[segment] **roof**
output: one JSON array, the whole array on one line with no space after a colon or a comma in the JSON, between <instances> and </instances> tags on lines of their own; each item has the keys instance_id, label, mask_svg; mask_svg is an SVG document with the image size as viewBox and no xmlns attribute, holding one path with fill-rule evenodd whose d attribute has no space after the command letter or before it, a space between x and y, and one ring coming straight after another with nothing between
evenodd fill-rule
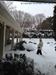
<instances>
[{"instance_id":1,"label":"roof","mask_svg":"<svg viewBox=\"0 0 56 75\"><path fill-rule=\"evenodd\" d=\"M36 1L47 2L56 2L56 0L32 0L32 1ZM30 1L31 1L31 0L30 0Z\"/></svg>"},{"instance_id":2,"label":"roof","mask_svg":"<svg viewBox=\"0 0 56 75\"><path fill-rule=\"evenodd\" d=\"M51 2L54 3L52 2L56 3L56 0L19 0L20 1L33 1L44 2ZM10 0L5 0L8 1ZM18 0L14 0L17 1L18 1Z\"/></svg>"},{"instance_id":3,"label":"roof","mask_svg":"<svg viewBox=\"0 0 56 75\"><path fill-rule=\"evenodd\" d=\"M56 0L19 0L22 1L33 1L44 2L56 2ZM9 0L7 0L7 1L8 1Z\"/></svg>"},{"instance_id":4,"label":"roof","mask_svg":"<svg viewBox=\"0 0 56 75\"><path fill-rule=\"evenodd\" d=\"M12 16L10 12L3 1L0 1L0 21L2 21L8 26L21 33L23 33L23 30L22 29L15 20L13 16Z\"/></svg>"}]
</instances>

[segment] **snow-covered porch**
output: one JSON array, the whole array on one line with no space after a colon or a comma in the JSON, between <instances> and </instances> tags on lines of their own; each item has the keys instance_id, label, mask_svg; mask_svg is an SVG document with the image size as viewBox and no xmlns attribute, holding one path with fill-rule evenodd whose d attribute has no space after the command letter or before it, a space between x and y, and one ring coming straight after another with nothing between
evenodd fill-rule
<instances>
[{"instance_id":1,"label":"snow-covered porch","mask_svg":"<svg viewBox=\"0 0 56 75\"><path fill-rule=\"evenodd\" d=\"M10 33L9 33L10 31L12 31L12 42L11 42L11 49L13 49L14 46L14 34L15 34L15 32L17 32L17 42L18 42L18 32L20 34L20 38L19 41L21 41L22 40L22 33L23 33L23 31L21 28L17 23L12 15L11 14L5 4L4 4L4 2L0 1L0 58L2 58L3 57L3 53L5 49L5 43L7 41L7 36L9 39L10 37L8 37ZM8 28L10 28L8 29ZM9 32L7 33L7 32ZM7 31L6 30L7 30ZM7 35L6 35L7 34Z\"/></svg>"}]
</instances>

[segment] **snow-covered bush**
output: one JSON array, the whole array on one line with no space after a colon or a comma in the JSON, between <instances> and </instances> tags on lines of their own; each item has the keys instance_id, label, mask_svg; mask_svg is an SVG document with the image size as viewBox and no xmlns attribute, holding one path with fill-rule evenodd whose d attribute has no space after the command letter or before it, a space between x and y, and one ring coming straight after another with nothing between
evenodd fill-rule
<instances>
[{"instance_id":1,"label":"snow-covered bush","mask_svg":"<svg viewBox=\"0 0 56 75\"><path fill-rule=\"evenodd\" d=\"M14 50L18 49L21 50L25 50L24 45L23 47L23 43L27 43L24 41L20 41L20 42L15 44L14 49Z\"/></svg>"},{"instance_id":2,"label":"snow-covered bush","mask_svg":"<svg viewBox=\"0 0 56 75\"><path fill-rule=\"evenodd\" d=\"M25 33L23 33L23 38L29 38L29 34Z\"/></svg>"},{"instance_id":3,"label":"snow-covered bush","mask_svg":"<svg viewBox=\"0 0 56 75\"><path fill-rule=\"evenodd\" d=\"M32 46L32 44L37 44L34 42L29 41L28 45L26 42L27 41L21 41L17 43L16 43L14 47L14 51L19 50L24 51L25 49L30 52L31 51L35 50L34 49Z\"/></svg>"},{"instance_id":4,"label":"snow-covered bush","mask_svg":"<svg viewBox=\"0 0 56 75\"><path fill-rule=\"evenodd\" d=\"M38 44L35 42L29 41L29 43Z\"/></svg>"},{"instance_id":5,"label":"snow-covered bush","mask_svg":"<svg viewBox=\"0 0 56 75\"><path fill-rule=\"evenodd\" d=\"M33 59L28 60L30 59L28 58L27 58L25 54L19 54L21 55L15 54L13 59L13 55L11 60L9 57L12 55L10 53L8 57L8 55L5 56L6 58L0 60L0 75L34 75L34 63Z\"/></svg>"},{"instance_id":6,"label":"snow-covered bush","mask_svg":"<svg viewBox=\"0 0 56 75\"><path fill-rule=\"evenodd\" d=\"M47 44L50 44L50 42L47 42Z\"/></svg>"},{"instance_id":7,"label":"snow-covered bush","mask_svg":"<svg viewBox=\"0 0 56 75\"><path fill-rule=\"evenodd\" d=\"M56 65L54 67L56 70Z\"/></svg>"},{"instance_id":8,"label":"snow-covered bush","mask_svg":"<svg viewBox=\"0 0 56 75\"><path fill-rule=\"evenodd\" d=\"M8 54L5 54L5 58L8 60L12 60L13 58L12 53Z\"/></svg>"},{"instance_id":9,"label":"snow-covered bush","mask_svg":"<svg viewBox=\"0 0 56 75\"><path fill-rule=\"evenodd\" d=\"M29 41L26 45L25 42L23 45L26 51L27 49L28 52L33 51L34 51L34 49L33 44L37 44L34 42Z\"/></svg>"},{"instance_id":10,"label":"snow-covered bush","mask_svg":"<svg viewBox=\"0 0 56 75\"><path fill-rule=\"evenodd\" d=\"M56 45L55 47L55 52L56 50Z\"/></svg>"}]
</instances>

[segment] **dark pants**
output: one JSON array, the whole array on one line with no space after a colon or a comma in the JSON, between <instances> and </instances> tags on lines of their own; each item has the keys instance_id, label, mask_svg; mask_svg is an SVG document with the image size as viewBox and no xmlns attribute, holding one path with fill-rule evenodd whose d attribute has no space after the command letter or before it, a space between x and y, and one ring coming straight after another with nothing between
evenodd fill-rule
<instances>
[{"instance_id":1,"label":"dark pants","mask_svg":"<svg viewBox=\"0 0 56 75\"><path fill-rule=\"evenodd\" d=\"M41 53L39 54L42 55L42 54L41 50L37 50L37 54Z\"/></svg>"}]
</instances>

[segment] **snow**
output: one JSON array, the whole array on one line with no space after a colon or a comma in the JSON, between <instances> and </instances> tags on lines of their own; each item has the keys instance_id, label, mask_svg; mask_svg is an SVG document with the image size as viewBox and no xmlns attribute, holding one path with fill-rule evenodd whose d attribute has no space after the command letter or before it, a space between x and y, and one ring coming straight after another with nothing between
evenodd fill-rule
<instances>
[{"instance_id":1,"label":"snow","mask_svg":"<svg viewBox=\"0 0 56 75\"><path fill-rule=\"evenodd\" d=\"M20 51L18 50L14 52L14 51L10 51L13 53L15 53L15 52L21 54L19 53L26 54L26 56L31 58L34 59L34 64L35 62L34 66L34 70L36 74L37 73L37 69L41 71L43 73L45 73L45 75L56 75L56 69L54 67L56 64L56 52L54 46L55 48L56 43L54 39L44 39L43 37L43 45L42 52L43 56L39 55L36 54L37 48L38 42L39 44L39 39L30 38L32 39L26 38L27 39L23 38L23 41L24 39L27 43L26 45L25 43L23 44L25 48L34 50L29 52L28 51L24 50L26 51ZM8 48L9 47L5 47L7 48L5 52L6 54L6 52ZM16 39L14 41L16 44ZM30 40L32 43L29 43ZM10 52L9 50L8 53ZM37 44L34 44L35 43Z\"/></svg>"}]
</instances>

